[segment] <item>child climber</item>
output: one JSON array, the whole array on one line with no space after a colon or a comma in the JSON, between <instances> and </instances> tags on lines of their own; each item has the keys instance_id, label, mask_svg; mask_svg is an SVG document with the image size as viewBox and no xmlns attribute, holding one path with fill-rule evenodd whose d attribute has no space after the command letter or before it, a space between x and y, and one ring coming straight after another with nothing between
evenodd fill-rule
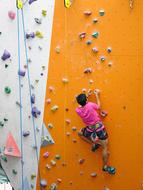
<instances>
[{"instance_id":1,"label":"child climber","mask_svg":"<svg viewBox=\"0 0 143 190\"><path fill-rule=\"evenodd\" d=\"M79 133L79 136L86 141L93 144L92 149L92 151L94 151L101 146L103 150L102 154L103 164L103 171L107 172L110 174L115 174L115 168L108 165L108 159L109 155L108 148L108 135L105 128L104 124L103 124L99 114L98 112L99 112L101 108L99 96L99 90L95 90L94 93L96 97L97 103L88 102L88 97L90 94L91 96L91 92L88 93L88 96L87 96L84 94L80 94L76 97L77 103L78 101L79 107L75 109L78 115L79 115L86 126L87 127L82 128Z\"/></svg>"}]
</instances>

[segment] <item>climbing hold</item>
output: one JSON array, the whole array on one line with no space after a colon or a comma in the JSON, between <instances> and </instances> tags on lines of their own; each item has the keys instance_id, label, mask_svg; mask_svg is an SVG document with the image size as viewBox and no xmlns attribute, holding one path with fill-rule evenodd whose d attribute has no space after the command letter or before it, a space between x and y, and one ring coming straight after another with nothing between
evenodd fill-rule
<instances>
[{"instance_id":1,"label":"climbing hold","mask_svg":"<svg viewBox=\"0 0 143 190\"><path fill-rule=\"evenodd\" d=\"M4 61L11 57L10 53L6 50L4 50L4 52L2 56L1 57L2 60Z\"/></svg>"},{"instance_id":2,"label":"climbing hold","mask_svg":"<svg viewBox=\"0 0 143 190\"><path fill-rule=\"evenodd\" d=\"M6 68L10 65L7 64L5 64L5 68Z\"/></svg>"},{"instance_id":3,"label":"climbing hold","mask_svg":"<svg viewBox=\"0 0 143 190\"><path fill-rule=\"evenodd\" d=\"M36 150L38 147L36 145L32 145L32 148Z\"/></svg>"},{"instance_id":4,"label":"climbing hold","mask_svg":"<svg viewBox=\"0 0 143 190\"><path fill-rule=\"evenodd\" d=\"M53 124L52 123L48 123L48 128L53 128Z\"/></svg>"},{"instance_id":5,"label":"climbing hold","mask_svg":"<svg viewBox=\"0 0 143 190\"><path fill-rule=\"evenodd\" d=\"M16 15L15 12L11 11L10 12L9 10L8 15L11 20L14 20Z\"/></svg>"},{"instance_id":6,"label":"climbing hold","mask_svg":"<svg viewBox=\"0 0 143 190\"><path fill-rule=\"evenodd\" d=\"M17 175L18 172L14 169L13 168L12 173L15 175Z\"/></svg>"},{"instance_id":7,"label":"climbing hold","mask_svg":"<svg viewBox=\"0 0 143 190\"><path fill-rule=\"evenodd\" d=\"M96 19L95 17L93 20L93 23L97 23L98 21L97 17Z\"/></svg>"},{"instance_id":8,"label":"climbing hold","mask_svg":"<svg viewBox=\"0 0 143 190\"><path fill-rule=\"evenodd\" d=\"M30 135L30 131L23 131L23 136L26 137Z\"/></svg>"},{"instance_id":9,"label":"climbing hold","mask_svg":"<svg viewBox=\"0 0 143 190\"><path fill-rule=\"evenodd\" d=\"M71 185L74 183L71 181L68 183Z\"/></svg>"},{"instance_id":10,"label":"climbing hold","mask_svg":"<svg viewBox=\"0 0 143 190\"><path fill-rule=\"evenodd\" d=\"M37 79L34 81L37 83L40 81Z\"/></svg>"},{"instance_id":11,"label":"climbing hold","mask_svg":"<svg viewBox=\"0 0 143 190\"><path fill-rule=\"evenodd\" d=\"M7 157L4 155L1 156L1 157L4 162L7 162Z\"/></svg>"},{"instance_id":12,"label":"climbing hold","mask_svg":"<svg viewBox=\"0 0 143 190\"><path fill-rule=\"evenodd\" d=\"M22 0L16 0L16 5L18 9L22 9L23 8L23 4Z\"/></svg>"},{"instance_id":13,"label":"climbing hold","mask_svg":"<svg viewBox=\"0 0 143 190\"><path fill-rule=\"evenodd\" d=\"M85 161L85 159L83 158L81 160L80 158L78 162L80 163L78 164L83 164Z\"/></svg>"},{"instance_id":14,"label":"climbing hold","mask_svg":"<svg viewBox=\"0 0 143 190\"><path fill-rule=\"evenodd\" d=\"M19 70L18 73L18 75L24 77L26 72L22 70Z\"/></svg>"},{"instance_id":15,"label":"climbing hold","mask_svg":"<svg viewBox=\"0 0 143 190\"><path fill-rule=\"evenodd\" d=\"M65 111L68 112L69 110L69 108L65 108Z\"/></svg>"},{"instance_id":16,"label":"climbing hold","mask_svg":"<svg viewBox=\"0 0 143 190\"><path fill-rule=\"evenodd\" d=\"M74 144L75 143L78 141L75 139L72 140Z\"/></svg>"},{"instance_id":17,"label":"climbing hold","mask_svg":"<svg viewBox=\"0 0 143 190\"><path fill-rule=\"evenodd\" d=\"M58 154L56 154L55 157L56 160L60 160L61 158L62 157Z\"/></svg>"},{"instance_id":18,"label":"climbing hold","mask_svg":"<svg viewBox=\"0 0 143 190\"><path fill-rule=\"evenodd\" d=\"M51 109L52 112L56 112L59 108L57 105L54 105Z\"/></svg>"},{"instance_id":19,"label":"climbing hold","mask_svg":"<svg viewBox=\"0 0 143 190\"><path fill-rule=\"evenodd\" d=\"M67 119L65 120L66 124L70 124L71 122L71 120L69 119Z\"/></svg>"},{"instance_id":20,"label":"climbing hold","mask_svg":"<svg viewBox=\"0 0 143 190\"><path fill-rule=\"evenodd\" d=\"M42 14L45 18L47 14L47 11L46 10L42 10Z\"/></svg>"},{"instance_id":21,"label":"climbing hold","mask_svg":"<svg viewBox=\"0 0 143 190\"><path fill-rule=\"evenodd\" d=\"M79 37L80 39L84 39L86 35L86 33L85 32L81 32L79 35Z\"/></svg>"},{"instance_id":22,"label":"climbing hold","mask_svg":"<svg viewBox=\"0 0 143 190\"><path fill-rule=\"evenodd\" d=\"M31 50L32 49L31 46L28 46L28 49Z\"/></svg>"},{"instance_id":23,"label":"climbing hold","mask_svg":"<svg viewBox=\"0 0 143 190\"><path fill-rule=\"evenodd\" d=\"M95 47L92 48L93 53L98 53L98 49Z\"/></svg>"},{"instance_id":24,"label":"climbing hold","mask_svg":"<svg viewBox=\"0 0 143 190\"><path fill-rule=\"evenodd\" d=\"M0 127L4 127L4 122L0 121Z\"/></svg>"},{"instance_id":25,"label":"climbing hold","mask_svg":"<svg viewBox=\"0 0 143 190\"><path fill-rule=\"evenodd\" d=\"M34 104L35 102L35 94L32 94L31 97L31 103Z\"/></svg>"},{"instance_id":26,"label":"climbing hold","mask_svg":"<svg viewBox=\"0 0 143 190\"><path fill-rule=\"evenodd\" d=\"M43 180L40 180L40 186L43 188L47 187L47 181L45 179L41 179Z\"/></svg>"},{"instance_id":27,"label":"climbing hold","mask_svg":"<svg viewBox=\"0 0 143 190\"><path fill-rule=\"evenodd\" d=\"M71 133L70 132L66 132L66 136L70 136Z\"/></svg>"},{"instance_id":28,"label":"climbing hold","mask_svg":"<svg viewBox=\"0 0 143 190\"><path fill-rule=\"evenodd\" d=\"M92 73L92 68L88 68L84 69L84 72L85 74Z\"/></svg>"},{"instance_id":29,"label":"climbing hold","mask_svg":"<svg viewBox=\"0 0 143 190\"><path fill-rule=\"evenodd\" d=\"M32 179L36 178L36 174L31 174L31 179L34 180Z\"/></svg>"},{"instance_id":30,"label":"climbing hold","mask_svg":"<svg viewBox=\"0 0 143 190\"><path fill-rule=\"evenodd\" d=\"M82 176L84 174L83 171L80 171L80 175Z\"/></svg>"},{"instance_id":31,"label":"climbing hold","mask_svg":"<svg viewBox=\"0 0 143 190\"><path fill-rule=\"evenodd\" d=\"M62 179L58 178L57 181L59 183L63 182L62 181Z\"/></svg>"},{"instance_id":32,"label":"climbing hold","mask_svg":"<svg viewBox=\"0 0 143 190\"><path fill-rule=\"evenodd\" d=\"M51 103L51 99L49 97L46 101L47 104L50 104Z\"/></svg>"},{"instance_id":33,"label":"climbing hold","mask_svg":"<svg viewBox=\"0 0 143 190\"><path fill-rule=\"evenodd\" d=\"M11 93L11 89L9 87L5 87L4 91L5 91L6 94L10 94Z\"/></svg>"},{"instance_id":34,"label":"climbing hold","mask_svg":"<svg viewBox=\"0 0 143 190\"><path fill-rule=\"evenodd\" d=\"M57 45L55 49L56 53L58 53L59 54L61 49L59 45L58 46Z\"/></svg>"},{"instance_id":35,"label":"climbing hold","mask_svg":"<svg viewBox=\"0 0 143 190\"><path fill-rule=\"evenodd\" d=\"M94 82L91 78L89 81L89 84L93 84Z\"/></svg>"},{"instance_id":36,"label":"climbing hold","mask_svg":"<svg viewBox=\"0 0 143 190\"><path fill-rule=\"evenodd\" d=\"M72 126L72 130L75 131L78 129L74 126L73 128Z\"/></svg>"},{"instance_id":37,"label":"climbing hold","mask_svg":"<svg viewBox=\"0 0 143 190\"><path fill-rule=\"evenodd\" d=\"M108 53L111 53L112 52L112 48L110 47L108 47L107 50Z\"/></svg>"},{"instance_id":38,"label":"climbing hold","mask_svg":"<svg viewBox=\"0 0 143 190\"><path fill-rule=\"evenodd\" d=\"M37 47L39 48L37 49L42 50L42 47L40 46Z\"/></svg>"},{"instance_id":39,"label":"climbing hold","mask_svg":"<svg viewBox=\"0 0 143 190\"><path fill-rule=\"evenodd\" d=\"M42 24L42 19L38 18L34 18L35 22L38 24Z\"/></svg>"},{"instance_id":40,"label":"climbing hold","mask_svg":"<svg viewBox=\"0 0 143 190\"><path fill-rule=\"evenodd\" d=\"M111 190L107 187L104 187L103 190Z\"/></svg>"},{"instance_id":41,"label":"climbing hold","mask_svg":"<svg viewBox=\"0 0 143 190\"><path fill-rule=\"evenodd\" d=\"M16 100L16 105L17 105L22 108L22 105L17 101Z\"/></svg>"},{"instance_id":42,"label":"climbing hold","mask_svg":"<svg viewBox=\"0 0 143 190\"><path fill-rule=\"evenodd\" d=\"M83 93L86 93L87 90L84 88L82 90Z\"/></svg>"},{"instance_id":43,"label":"climbing hold","mask_svg":"<svg viewBox=\"0 0 143 190\"><path fill-rule=\"evenodd\" d=\"M104 62L106 58L104 57L106 56L101 56L100 59L103 63Z\"/></svg>"},{"instance_id":44,"label":"climbing hold","mask_svg":"<svg viewBox=\"0 0 143 190\"><path fill-rule=\"evenodd\" d=\"M54 91L54 87L50 86L49 87L49 91L52 92Z\"/></svg>"},{"instance_id":45,"label":"climbing hold","mask_svg":"<svg viewBox=\"0 0 143 190\"><path fill-rule=\"evenodd\" d=\"M93 34L92 32L92 37L97 38L98 38L99 34L99 32L94 32Z\"/></svg>"},{"instance_id":46,"label":"climbing hold","mask_svg":"<svg viewBox=\"0 0 143 190\"><path fill-rule=\"evenodd\" d=\"M47 164L46 163L46 167L49 171L51 168L51 166Z\"/></svg>"},{"instance_id":47,"label":"climbing hold","mask_svg":"<svg viewBox=\"0 0 143 190\"><path fill-rule=\"evenodd\" d=\"M108 65L110 67L114 64L111 62L109 62Z\"/></svg>"},{"instance_id":48,"label":"climbing hold","mask_svg":"<svg viewBox=\"0 0 143 190\"><path fill-rule=\"evenodd\" d=\"M102 16L104 16L105 12L104 9L100 9L99 11L99 15Z\"/></svg>"},{"instance_id":49,"label":"climbing hold","mask_svg":"<svg viewBox=\"0 0 143 190\"><path fill-rule=\"evenodd\" d=\"M62 80L63 84L64 82L65 84L69 82L70 81L66 78L63 78Z\"/></svg>"},{"instance_id":50,"label":"climbing hold","mask_svg":"<svg viewBox=\"0 0 143 190\"><path fill-rule=\"evenodd\" d=\"M9 120L6 118L4 118L4 122L7 122Z\"/></svg>"},{"instance_id":51,"label":"climbing hold","mask_svg":"<svg viewBox=\"0 0 143 190\"><path fill-rule=\"evenodd\" d=\"M52 166L55 166L56 165L56 161L52 160L50 162Z\"/></svg>"},{"instance_id":52,"label":"climbing hold","mask_svg":"<svg viewBox=\"0 0 143 190\"><path fill-rule=\"evenodd\" d=\"M30 5L34 2L38 0L29 0L29 2Z\"/></svg>"},{"instance_id":53,"label":"climbing hold","mask_svg":"<svg viewBox=\"0 0 143 190\"><path fill-rule=\"evenodd\" d=\"M102 117L106 117L108 114L108 112L104 110L103 109L100 113L100 114Z\"/></svg>"},{"instance_id":54,"label":"climbing hold","mask_svg":"<svg viewBox=\"0 0 143 190\"><path fill-rule=\"evenodd\" d=\"M88 45L92 44L92 41L91 40L87 40L86 43Z\"/></svg>"},{"instance_id":55,"label":"climbing hold","mask_svg":"<svg viewBox=\"0 0 143 190\"><path fill-rule=\"evenodd\" d=\"M93 172L89 175L92 177L96 177L97 175L97 173L95 172Z\"/></svg>"},{"instance_id":56,"label":"climbing hold","mask_svg":"<svg viewBox=\"0 0 143 190\"><path fill-rule=\"evenodd\" d=\"M89 10L85 10L87 11L84 11L84 15L89 16L93 13Z\"/></svg>"},{"instance_id":57,"label":"climbing hold","mask_svg":"<svg viewBox=\"0 0 143 190\"><path fill-rule=\"evenodd\" d=\"M57 186L54 182L53 184L51 184L50 190L57 190Z\"/></svg>"},{"instance_id":58,"label":"climbing hold","mask_svg":"<svg viewBox=\"0 0 143 190\"><path fill-rule=\"evenodd\" d=\"M33 38L35 38L35 33L33 32L29 33L26 33L26 39Z\"/></svg>"},{"instance_id":59,"label":"climbing hold","mask_svg":"<svg viewBox=\"0 0 143 190\"><path fill-rule=\"evenodd\" d=\"M49 156L49 152L45 152L43 155L44 158L48 158Z\"/></svg>"},{"instance_id":60,"label":"climbing hold","mask_svg":"<svg viewBox=\"0 0 143 190\"><path fill-rule=\"evenodd\" d=\"M42 32L38 31L36 31L35 35L37 36L35 37L42 38L43 38L43 36Z\"/></svg>"},{"instance_id":61,"label":"climbing hold","mask_svg":"<svg viewBox=\"0 0 143 190\"><path fill-rule=\"evenodd\" d=\"M39 114L40 116L41 112L42 111L40 111L35 107L33 107L31 112L33 117L37 118Z\"/></svg>"}]
</instances>

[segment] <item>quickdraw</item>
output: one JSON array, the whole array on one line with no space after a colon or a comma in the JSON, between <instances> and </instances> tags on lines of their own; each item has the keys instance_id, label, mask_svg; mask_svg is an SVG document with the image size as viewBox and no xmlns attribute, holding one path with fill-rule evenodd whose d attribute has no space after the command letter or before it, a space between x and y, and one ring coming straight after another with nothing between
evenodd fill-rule
<instances>
[{"instance_id":1,"label":"quickdraw","mask_svg":"<svg viewBox=\"0 0 143 190\"><path fill-rule=\"evenodd\" d=\"M16 5L18 9L22 9L23 8L23 4L22 0L16 0Z\"/></svg>"}]
</instances>

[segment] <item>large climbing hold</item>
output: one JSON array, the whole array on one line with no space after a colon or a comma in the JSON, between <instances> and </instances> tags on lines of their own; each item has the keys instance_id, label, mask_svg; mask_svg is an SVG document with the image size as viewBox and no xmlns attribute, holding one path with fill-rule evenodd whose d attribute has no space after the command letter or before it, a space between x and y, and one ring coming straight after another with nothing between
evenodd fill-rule
<instances>
[{"instance_id":1,"label":"large climbing hold","mask_svg":"<svg viewBox=\"0 0 143 190\"><path fill-rule=\"evenodd\" d=\"M5 48L3 55L1 57L2 60L4 61L11 57L11 55Z\"/></svg>"},{"instance_id":2,"label":"large climbing hold","mask_svg":"<svg viewBox=\"0 0 143 190\"><path fill-rule=\"evenodd\" d=\"M47 181L44 179L43 178L40 182L40 186L43 188L47 187Z\"/></svg>"}]
</instances>

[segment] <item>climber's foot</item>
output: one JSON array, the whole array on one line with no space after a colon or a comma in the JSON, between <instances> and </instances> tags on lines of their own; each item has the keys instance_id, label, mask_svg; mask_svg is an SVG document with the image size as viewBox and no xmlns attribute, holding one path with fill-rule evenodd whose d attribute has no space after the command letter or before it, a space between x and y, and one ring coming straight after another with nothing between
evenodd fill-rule
<instances>
[{"instance_id":1,"label":"climber's foot","mask_svg":"<svg viewBox=\"0 0 143 190\"><path fill-rule=\"evenodd\" d=\"M113 175L114 174L116 173L116 169L114 167L108 166L104 166L102 170L105 172L109 172L108 173Z\"/></svg>"},{"instance_id":2,"label":"climber's foot","mask_svg":"<svg viewBox=\"0 0 143 190\"><path fill-rule=\"evenodd\" d=\"M101 145L99 144L93 144L91 148L91 151L95 152Z\"/></svg>"}]
</instances>

